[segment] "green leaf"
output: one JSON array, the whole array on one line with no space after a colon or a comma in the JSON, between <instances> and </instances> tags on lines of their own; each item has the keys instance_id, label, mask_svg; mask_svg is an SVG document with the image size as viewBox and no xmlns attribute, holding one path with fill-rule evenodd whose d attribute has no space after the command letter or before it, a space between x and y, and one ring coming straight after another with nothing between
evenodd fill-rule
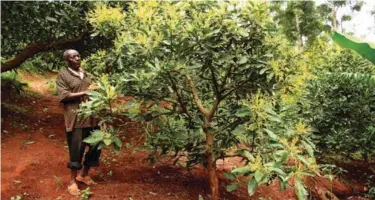
<instances>
[{"instance_id":1,"label":"green leaf","mask_svg":"<svg viewBox=\"0 0 375 200\"><path fill-rule=\"evenodd\" d=\"M103 149L104 145L102 142L98 144L98 148L97 149L99 150Z\"/></svg>"},{"instance_id":2,"label":"green leaf","mask_svg":"<svg viewBox=\"0 0 375 200\"><path fill-rule=\"evenodd\" d=\"M233 174L228 172L224 172L224 175L227 179L232 180L236 179L236 176Z\"/></svg>"},{"instance_id":3,"label":"green leaf","mask_svg":"<svg viewBox=\"0 0 375 200\"><path fill-rule=\"evenodd\" d=\"M220 32L220 29L217 29L205 35L205 37L211 37L211 36L216 34Z\"/></svg>"},{"instance_id":4,"label":"green leaf","mask_svg":"<svg viewBox=\"0 0 375 200\"><path fill-rule=\"evenodd\" d=\"M267 71L267 68L262 68L264 69L261 69L259 73L260 75L264 74L265 71Z\"/></svg>"},{"instance_id":5,"label":"green leaf","mask_svg":"<svg viewBox=\"0 0 375 200\"><path fill-rule=\"evenodd\" d=\"M229 193L230 192L234 191L239 185L240 184L237 183L229 185L226 187L226 189Z\"/></svg>"},{"instance_id":6,"label":"green leaf","mask_svg":"<svg viewBox=\"0 0 375 200\"><path fill-rule=\"evenodd\" d=\"M244 166L242 167L236 168L231 171L231 173L245 174L246 173L250 172L249 167L248 166Z\"/></svg>"},{"instance_id":7,"label":"green leaf","mask_svg":"<svg viewBox=\"0 0 375 200\"><path fill-rule=\"evenodd\" d=\"M306 142L302 140L302 144L303 144L307 152L310 156L314 156L314 151L311 145Z\"/></svg>"},{"instance_id":8,"label":"green leaf","mask_svg":"<svg viewBox=\"0 0 375 200\"><path fill-rule=\"evenodd\" d=\"M113 142L112 141L110 138L107 138L103 140L104 144L108 146L109 145Z\"/></svg>"},{"instance_id":9,"label":"green leaf","mask_svg":"<svg viewBox=\"0 0 375 200\"><path fill-rule=\"evenodd\" d=\"M237 151L238 154L245 157L249 159L249 161L253 161L256 159L254 157L248 150L245 149Z\"/></svg>"},{"instance_id":10,"label":"green leaf","mask_svg":"<svg viewBox=\"0 0 375 200\"><path fill-rule=\"evenodd\" d=\"M51 21L58 23L58 20L52 17L47 16L46 19L46 20Z\"/></svg>"},{"instance_id":11,"label":"green leaf","mask_svg":"<svg viewBox=\"0 0 375 200\"><path fill-rule=\"evenodd\" d=\"M235 116L239 117L243 117L251 115L250 114L250 110L247 108L241 108L237 109L237 110L235 114Z\"/></svg>"},{"instance_id":12,"label":"green leaf","mask_svg":"<svg viewBox=\"0 0 375 200\"><path fill-rule=\"evenodd\" d=\"M295 179L295 186L296 194L298 198L298 200L305 200L305 196L307 196L307 194L308 194L301 181L297 179Z\"/></svg>"},{"instance_id":13,"label":"green leaf","mask_svg":"<svg viewBox=\"0 0 375 200\"><path fill-rule=\"evenodd\" d=\"M279 182L279 187L280 191L285 191L286 188L288 184L288 182L283 180L283 179L279 177L279 179L278 177L279 180L278 184Z\"/></svg>"},{"instance_id":14,"label":"green leaf","mask_svg":"<svg viewBox=\"0 0 375 200\"><path fill-rule=\"evenodd\" d=\"M120 147L119 147L114 143L113 142L113 146L116 152L119 152L121 150Z\"/></svg>"},{"instance_id":15,"label":"green leaf","mask_svg":"<svg viewBox=\"0 0 375 200\"><path fill-rule=\"evenodd\" d=\"M150 68L153 69L154 67L150 62L146 62L145 65Z\"/></svg>"},{"instance_id":16,"label":"green leaf","mask_svg":"<svg viewBox=\"0 0 375 200\"><path fill-rule=\"evenodd\" d=\"M254 173L254 177L257 182L260 182L264 175L260 170L258 170Z\"/></svg>"},{"instance_id":17,"label":"green leaf","mask_svg":"<svg viewBox=\"0 0 375 200\"><path fill-rule=\"evenodd\" d=\"M271 72L267 74L267 80L271 80L274 76L275 74L272 72Z\"/></svg>"},{"instance_id":18,"label":"green leaf","mask_svg":"<svg viewBox=\"0 0 375 200\"><path fill-rule=\"evenodd\" d=\"M274 167L273 169L272 167L272 171L276 172L281 175L284 176L286 176L286 174L282 169Z\"/></svg>"},{"instance_id":19,"label":"green leaf","mask_svg":"<svg viewBox=\"0 0 375 200\"><path fill-rule=\"evenodd\" d=\"M301 155L297 155L296 157L305 164L308 165L308 162L305 157Z\"/></svg>"},{"instance_id":20,"label":"green leaf","mask_svg":"<svg viewBox=\"0 0 375 200\"><path fill-rule=\"evenodd\" d=\"M242 56L238 62L239 64L243 64L247 62L248 60L248 58L244 56L243 57Z\"/></svg>"},{"instance_id":21,"label":"green leaf","mask_svg":"<svg viewBox=\"0 0 375 200\"><path fill-rule=\"evenodd\" d=\"M244 37L248 37L249 35L245 30L241 28L241 29L238 30L238 34L239 34Z\"/></svg>"},{"instance_id":22,"label":"green leaf","mask_svg":"<svg viewBox=\"0 0 375 200\"><path fill-rule=\"evenodd\" d=\"M281 163L285 163L288 159L289 157L289 153L287 151L283 150L278 150L280 151L276 151L274 155L275 155L275 160L276 158L277 162Z\"/></svg>"},{"instance_id":23,"label":"green leaf","mask_svg":"<svg viewBox=\"0 0 375 200\"><path fill-rule=\"evenodd\" d=\"M121 57L119 57L117 61L117 63L119 67L119 69L123 69L124 67Z\"/></svg>"},{"instance_id":24,"label":"green leaf","mask_svg":"<svg viewBox=\"0 0 375 200\"><path fill-rule=\"evenodd\" d=\"M113 137L113 141L116 146L120 148L122 147L122 143L120 139L117 137Z\"/></svg>"},{"instance_id":25,"label":"green leaf","mask_svg":"<svg viewBox=\"0 0 375 200\"><path fill-rule=\"evenodd\" d=\"M277 141L278 141L277 137L271 130L264 128L264 130L272 140Z\"/></svg>"},{"instance_id":26,"label":"green leaf","mask_svg":"<svg viewBox=\"0 0 375 200\"><path fill-rule=\"evenodd\" d=\"M58 15L62 15L60 16L64 15L60 12L59 11L55 11L55 13Z\"/></svg>"},{"instance_id":27,"label":"green leaf","mask_svg":"<svg viewBox=\"0 0 375 200\"><path fill-rule=\"evenodd\" d=\"M100 32L95 32L93 33L89 36L94 37L100 34Z\"/></svg>"},{"instance_id":28,"label":"green leaf","mask_svg":"<svg viewBox=\"0 0 375 200\"><path fill-rule=\"evenodd\" d=\"M236 135L238 135L244 133L246 130L244 126L242 125L240 125L236 127L237 128L233 130L233 134Z\"/></svg>"},{"instance_id":29,"label":"green leaf","mask_svg":"<svg viewBox=\"0 0 375 200\"><path fill-rule=\"evenodd\" d=\"M248 126L247 127L248 130L253 131L257 130L258 129L258 125L255 123L253 123Z\"/></svg>"},{"instance_id":30,"label":"green leaf","mask_svg":"<svg viewBox=\"0 0 375 200\"><path fill-rule=\"evenodd\" d=\"M71 20L71 19L67 13L63 10L61 10L61 12L66 19Z\"/></svg>"},{"instance_id":31,"label":"green leaf","mask_svg":"<svg viewBox=\"0 0 375 200\"><path fill-rule=\"evenodd\" d=\"M267 118L272 121L278 122L282 122L280 118L278 117L273 116L269 115L268 114Z\"/></svg>"},{"instance_id":32,"label":"green leaf","mask_svg":"<svg viewBox=\"0 0 375 200\"><path fill-rule=\"evenodd\" d=\"M104 134L102 131L98 130L97 130L93 132L92 131L91 135L84 139L84 142L91 144L95 144L103 140Z\"/></svg>"},{"instance_id":33,"label":"green leaf","mask_svg":"<svg viewBox=\"0 0 375 200\"><path fill-rule=\"evenodd\" d=\"M285 151L284 155L283 153L280 160L280 163L285 163L289 158L290 154L289 153Z\"/></svg>"},{"instance_id":34,"label":"green leaf","mask_svg":"<svg viewBox=\"0 0 375 200\"><path fill-rule=\"evenodd\" d=\"M253 179L250 179L252 180L247 182L248 188L248 192L249 196L252 196L254 194L255 190L258 185L258 183L255 179L254 177Z\"/></svg>"}]
</instances>

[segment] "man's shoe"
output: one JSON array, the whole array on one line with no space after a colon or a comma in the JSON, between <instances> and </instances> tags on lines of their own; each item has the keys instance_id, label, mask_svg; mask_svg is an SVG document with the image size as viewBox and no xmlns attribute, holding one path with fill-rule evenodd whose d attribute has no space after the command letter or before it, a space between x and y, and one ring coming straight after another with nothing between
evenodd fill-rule
<instances>
[{"instance_id":1,"label":"man's shoe","mask_svg":"<svg viewBox=\"0 0 375 200\"><path fill-rule=\"evenodd\" d=\"M80 193L80 191L77 184L75 183L72 184L68 186L68 191L71 195L76 196L78 196Z\"/></svg>"},{"instance_id":2,"label":"man's shoe","mask_svg":"<svg viewBox=\"0 0 375 200\"><path fill-rule=\"evenodd\" d=\"M80 175L79 174L76 178L76 180L85 184L89 186L90 185L96 185L97 183L90 178L92 177L88 176L83 177Z\"/></svg>"}]
</instances>

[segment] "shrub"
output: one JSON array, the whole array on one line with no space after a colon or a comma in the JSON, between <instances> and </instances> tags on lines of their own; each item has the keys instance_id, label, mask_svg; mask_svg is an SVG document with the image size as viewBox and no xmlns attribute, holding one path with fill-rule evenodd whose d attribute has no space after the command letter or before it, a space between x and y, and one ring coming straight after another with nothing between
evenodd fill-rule
<instances>
[{"instance_id":1,"label":"shrub","mask_svg":"<svg viewBox=\"0 0 375 200\"><path fill-rule=\"evenodd\" d=\"M6 72L1 74L1 88L3 89L8 88L17 92L20 93L24 91L24 87L28 86L27 85L26 83L23 83L18 80L18 76L17 76L16 72Z\"/></svg>"},{"instance_id":2,"label":"shrub","mask_svg":"<svg viewBox=\"0 0 375 200\"><path fill-rule=\"evenodd\" d=\"M356 153L361 153L366 160L375 153L374 144L375 146L375 130L374 126L375 116L375 77L374 75L375 67L352 52L348 51L343 51L332 58L332 62L328 62L328 72L319 72L317 79L311 80L308 86L308 90L307 99L309 100L311 113L309 115L312 124L315 130L314 137L317 145L322 153L342 153L349 157Z\"/></svg>"}]
</instances>

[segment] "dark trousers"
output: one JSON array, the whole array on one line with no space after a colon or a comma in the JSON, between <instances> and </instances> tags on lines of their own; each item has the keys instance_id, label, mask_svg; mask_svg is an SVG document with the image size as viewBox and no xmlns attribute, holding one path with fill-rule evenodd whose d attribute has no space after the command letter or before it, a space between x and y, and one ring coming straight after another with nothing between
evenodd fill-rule
<instances>
[{"instance_id":1,"label":"dark trousers","mask_svg":"<svg viewBox=\"0 0 375 200\"><path fill-rule=\"evenodd\" d=\"M99 158L102 150L98 150L98 145L93 146L87 143L83 142L84 139L90 135L91 131L95 130L97 128L74 128L72 132L68 132L66 133L67 137L67 142L69 147L70 161L68 164L68 168L73 169L80 170L82 167L82 161L83 155L85 151L86 146L90 147L89 148L88 152L86 152L84 160L83 165L87 167L94 167L99 166Z\"/></svg>"}]
</instances>

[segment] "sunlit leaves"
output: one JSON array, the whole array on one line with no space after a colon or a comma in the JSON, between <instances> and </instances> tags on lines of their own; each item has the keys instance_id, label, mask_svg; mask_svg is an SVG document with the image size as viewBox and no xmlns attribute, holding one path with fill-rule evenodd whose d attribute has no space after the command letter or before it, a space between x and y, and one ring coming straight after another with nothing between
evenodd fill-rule
<instances>
[{"instance_id":1,"label":"sunlit leaves","mask_svg":"<svg viewBox=\"0 0 375 200\"><path fill-rule=\"evenodd\" d=\"M109 70L107 64L108 66L108 62L105 61L107 61L108 53L106 50L99 50L92 54L88 57L83 60L81 64L84 69L88 71L96 77L100 77L101 74L105 73Z\"/></svg>"},{"instance_id":2,"label":"sunlit leaves","mask_svg":"<svg viewBox=\"0 0 375 200\"><path fill-rule=\"evenodd\" d=\"M258 183L255 179L254 177L252 180L251 180L247 183L248 185L248 193L250 196L254 194L256 187L257 189Z\"/></svg>"},{"instance_id":3,"label":"sunlit leaves","mask_svg":"<svg viewBox=\"0 0 375 200\"><path fill-rule=\"evenodd\" d=\"M118 131L111 126L106 126L105 124L100 127L100 130L94 130L88 137L84 139L84 142L88 143L92 145L98 145L99 150L105 146L108 146L112 144L115 150L118 151L119 151L122 145L122 144L121 140L117 137L118 135Z\"/></svg>"},{"instance_id":4,"label":"sunlit leaves","mask_svg":"<svg viewBox=\"0 0 375 200\"><path fill-rule=\"evenodd\" d=\"M88 12L87 17L89 23L93 26L97 33L100 33L107 37L112 36L113 31L111 30L119 29L124 19L125 15L120 7L110 7L109 5L102 3L97 3L93 9Z\"/></svg>"},{"instance_id":5,"label":"sunlit leaves","mask_svg":"<svg viewBox=\"0 0 375 200\"><path fill-rule=\"evenodd\" d=\"M298 199L299 200L303 200L306 198L304 197L308 195L308 193L304 187L302 181L300 179L296 179L295 182L295 188Z\"/></svg>"},{"instance_id":6,"label":"sunlit leaves","mask_svg":"<svg viewBox=\"0 0 375 200\"><path fill-rule=\"evenodd\" d=\"M232 170L232 174L239 176L243 175L251 179L246 181L251 194L253 194L255 187L266 183L268 184L278 177L281 187L285 189L289 179L295 177L301 179L304 177L318 172L318 168L314 156L314 147L309 138L312 129L300 118L294 119L289 116L291 113L287 114L288 110L286 107L283 114L278 114L274 111L273 100L269 97L258 92L251 99L241 102L249 111L244 113L245 109L238 109L239 116L251 116L250 121L237 127L234 132L237 138L241 141L246 141L242 139L247 137L249 142L244 144L248 144L252 149L251 153L247 150L243 150L236 152L240 155L248 159L248 163ZM305 189L301 182L303 188L299 188L296 192L300 192ZM256 159L252 156L256 153Z\"/></svg>"},{"instance_id":7,"label":"sunlit leaves","mask_svg":"<svg viewBox=\"0 0 375 200\"><path fill-rule=\"evenodd\" d=\"M310 127L304 123L301 120L296 124L295 129L296 133L301 135L305 135L306 134L311 133L311 127Z\"/></svg>"},{"instance_id":8,"label":"sunlit leaves","mask_svg":"<svg viewBox=\"0 0 375 200\"><path fill-rule=\"evenodd\" d=\"M81 104L79 114L84 116L88 116L93 115L101 119L100 124L108 120L107 116L111 118L111 117L117 110L119 108L115 107L114 100L118 97L118 93L116 87L111 84L108 79L108 75L104 75L97 81L97 88L89 92L90 101L85 102Z\"/></svg>"}]
</instances>

